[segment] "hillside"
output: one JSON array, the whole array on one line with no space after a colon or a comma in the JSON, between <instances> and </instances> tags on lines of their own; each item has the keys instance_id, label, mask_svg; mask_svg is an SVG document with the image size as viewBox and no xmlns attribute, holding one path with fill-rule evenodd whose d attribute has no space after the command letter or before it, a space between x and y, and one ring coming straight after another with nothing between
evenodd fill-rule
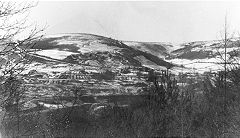
<instances>
[{"instance_id":1,"label":"hillside","mask_svg":"<svg viewBox=\"0 0 240 138\"><path fill-rule=\"evenodd\" d=\"M224 44L223 40L214 40L212 41L199 41L180 44L181 48L171 51L170 56L165 60L167 61L176 64L183 65L191 71L193 72L194 71L202 73L206 71L215 71L222 70L223 68L222 64L224 61L224 53L225 49L224 48ZM226 50L227 54L227 62L238 63L239 63L239 53L240 51L239 46L240 42L238 38L234 38L236 39L230 39L227 44Z\"/></svg>"},{"instance_id":2,"label":"hillside","mask_svg":"<svg viewBox=\"0 0 240 138\"><path fill-rule=\"evenodd\" d=\"M224 50L223 41L218 40L208 41L198 41L179 44L175 44L160 42L143 42L125 41L121 41L106 37L92 34L76 33L78 34L63 34L47 36L42 40L38 42L33 49L37 51L31 54L35 59L29 68L35 68L39 70L51 73L53 71L61 72L70 70L74 65L74 69L80 65L84 65L97 66L102 69L108 69L112 70L126 66L131 66L140 67L142 66L157 70L166 70L168 67L173 73L184 72L197 72L202 73L206 71L216 71L222 69L221 63L223 62L221 55L223 55ZM228 55L232 55L228 59L232 61L238 59L239 50L238 45L240 43L237 38L229 41L227 49ZM182 64L184 68L180 68Z\"/></svg>"},{"instance_id":3,"label":"hillside","mask_svg":"<svg viewBox=\"0 0 240 138\"><path fill-rule=\"evenodd\" d=\"M163 58L168 55L167 46L165 49L165 45L161 46L156 44L140 43L142 48L136 47L132 45L128 46L129 43L122 42L114 39L101 36L89 34L82 34L65 34L50 36L45 37L44 39L38 42L33 48L37 51L31 55L35 58L35 63L39 64L38 68L41 69L44 65L44 69L53 67L53 68L59 64L71 64L71 66L86 65L92 65L91 63L102 68L108 68L106 69L117 68L123 66L134 66L138 67L140 66L144 66L155 69L164 69L173 67L174 65L165 61ZM155 51L155 54L152 54L151 51ZM160 54L156 54L159 50ZM70 68L64 68L67 70ZM58 64L55 63L58 62Z\"/></svg>"}]
</instances>

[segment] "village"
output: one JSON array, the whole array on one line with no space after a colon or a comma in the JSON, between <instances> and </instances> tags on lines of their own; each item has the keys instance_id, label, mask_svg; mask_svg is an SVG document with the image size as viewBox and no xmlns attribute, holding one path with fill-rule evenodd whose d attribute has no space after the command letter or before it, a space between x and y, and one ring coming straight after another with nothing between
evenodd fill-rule
<instances>
[{"instance_id":1,"label":"village","mask_svg":"<svg viewBox=\"0 0 240 138\"><path fill-rule=\"evenodd\" d=\"M114 70L102 69L97 68L93 66L94 67L87 66L80 69L71 70L64 72L57 74L59 75L51 76L46 73L40 72L35 70L31 70L26 76L25 81L26 85L31 86L52 86L56 85L81 87L85 92L91 95L100 94L108 95L109 94L132 94L136 95L144 93L147 90L151 83L150 77L155 76L158 80L156 81L162 82L167 79L162 77L170 72L164 70L160 71L153 70L146 67L126 66L115 68ZM177 84L177 76L171 73L171 78L176 80Z\"/></svg>"}]
</instances>

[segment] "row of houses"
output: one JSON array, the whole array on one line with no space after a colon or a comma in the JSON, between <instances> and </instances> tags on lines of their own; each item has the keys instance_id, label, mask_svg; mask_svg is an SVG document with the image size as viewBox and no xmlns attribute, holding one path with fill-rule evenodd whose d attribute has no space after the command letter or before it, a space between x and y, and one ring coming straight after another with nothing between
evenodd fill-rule
<instances>
[{"instance_id":1,"label":"row of houses","mask_svg":"<svg viewBox=\"0 0 240 138\"><path fill-rule=\"evenodd\" d=\"M97 80L93 78L95 77L96 73L92 72L93 73L89 73L82 69L78 70L73 70L62 73L58 76L54 78L50 78L47 73L36 72L38 71L33 70L29 72L29 77L31 78L30 83L33 82L47 84L51 83L56 84L60 84L79 83L86 83L90 82L97 83ZM148 77L151 72L152 71L154 75L158 77L160 79L159 81L165 80L166 79L167 81L166 77L176 77L173 75L169 75L171 74L167 71L163 71L155 72L153 70L149 70L149 69L145 67L125 66L121 66L123 67L118 69L120 69L124 68L125 70L127 67L128 72L126 73L118 72L117 74L116 72L114 73L115 75L114 79L111 81L133 81L131 82L142 81L147 80ZM98 72L97 74L101 74L101 72ZM90 69L96 69L94 68L87 68Z\"/></svg>"}]
</instances>

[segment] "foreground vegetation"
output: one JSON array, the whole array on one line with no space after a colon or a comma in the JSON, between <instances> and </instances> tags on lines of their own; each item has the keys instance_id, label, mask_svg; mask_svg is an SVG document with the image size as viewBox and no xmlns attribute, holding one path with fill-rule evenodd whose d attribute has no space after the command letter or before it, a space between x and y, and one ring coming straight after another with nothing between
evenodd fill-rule
<instances>
[{"instance_id":1,"label":"foreground vegetation","mask_svg":"<svg viewBox=\"0 0 240 138\"><path fill-rule=\"evenodd\" d=\"M3 136L8 137L81 137L239 137L240 118L239 117L240 112L239 101L239 81L240 70L236 69L227 73L227 82L224 81L224 73L220 73L214 77L210 75L205 76L200 79L191 79L185 80L188 84L180 89L175 80L170 78L170 74L166 74L161 78L157 78L152 75L149 79L152 85L150 86L151 92L132 102L127 106L122 106L117 103L111 105L107 103L85 104L61 108L50 110L40 106L35 108L30 111L23 111L15 110L7 113L2 123L1 131ZM15 81L14 91L23 89L18 89ZM16 101L11 104L17 103L18 99L13 99ZM71 100L78 100L77 96ZM80 91L76 87L74 91ZM10 91L14 89L5 89ZM11 84L5 83L9 86Z\"/></svg>"}]
</instances>

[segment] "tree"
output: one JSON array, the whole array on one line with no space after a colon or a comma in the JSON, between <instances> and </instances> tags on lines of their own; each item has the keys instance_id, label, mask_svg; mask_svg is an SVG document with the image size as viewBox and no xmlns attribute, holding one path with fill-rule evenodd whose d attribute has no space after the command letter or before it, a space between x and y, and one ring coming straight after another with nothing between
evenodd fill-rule
<instances>
[{"instance_id":1,"label":"tree","mask_svg":"<svg viewBox=\"0 0 240 138\"><path fill-rule=\"evenodd\" d=\"M42 30L38 30L36 26L29 25L25 16L26 12L28 12L31 8L35 6L35 4L29 3L23 3L17 4L19 3L5 2L0 2L0 43L1 41L0 48L1 46L0 53L0 66L2 70L1 71L2 75L7 76L19 74L22 70L23 71L31 56L29 56L30 48L31 48L36 44L32 43L42 37L38 35Z\"/></svg>"},{"instance_id":2,"label":"tree","mask_svg":"<svg viewBox=\"0 0 240 138\"><path fill-rule=\"evenodd\" d=\"M0 102L1 114L7 111L9 115L9 110L11 106L16 105L16 110L13 110L12 116L13 114L18 118L16 122L19 122L19 113L20 107L19 103L23 103L24 88L24 84L21 77L19 79L19 74L26 69L32 59L31 53L34 51L30 49L33 48L35 44L35 42L41 38L40 34L44 29L37 29L37 26L29 23L27 19L27 14L31 8L35 7L37 3L30 2L2 2L1 0L0 5L0 78L1 76L0 85ZM20 137L19 128L19 123L18 124L17 134L11 136L15 137Z\"/></svg>"},{"instance_id":3,"label":"tree","mask_svg":"<svg viewBox=\"0 0 240 138\"><path fill-rule=\"evenodd\" d=\"M23 71L31 60L31 48L36 44L34 43L42 37L38 35L40 34L39 33L44 30L38 30L37 28L27 24L27 19L25 15L28 11L36 5L35 3L22 3L4 2L0 2L0 71L1 81L3 82L7 80L8 78L15 77ZM5 101L0 101L1 103Z\"/></svg>"},{"instance_id":4,"label":"tree","mask_svg":"<svg viewBox=\"0 0 240 138\"><path fill-rule=\"evenodd\" d=\"M177 127L176 118L177 118L175 112L177 112L178 104L179 106L180 102L179 98L181 98L179 94L179 89L177 85L177 81L173 78L171 78L171 74L166 71L166 72L162 73L160 78L159 78L155 75L156 73L152 70L149 76L151 76L149 80L152 83L150 92L146 95L143 95L142 100L137 101L132 103L130 106L133 112L133 118L138 118L132 122L139 125L134 126L135 131L137 132L139 137L168 137L179 136L176 129ZM142 125L139 121L144 122ZM147 132L141 130L146 130L146 128L148 133Z\"/></svg>"},{"instance_id":5,"label":"tree","mask_svg":"<svg viewBox=\"0 0 240 138\"><path fill-rule=\"evenodd\" d=\"M239 76L240 76L239 69L239 60L238 55L239 49L228 53L227 49L232 46L239 47L239 40L235 41L231 41L233 38L229 36L229 31L227 23L227 19L225 16L224 30L223 37L219 44L219 48L223 47L223 51L219 51L217 53L221 60L221 62L215 63L223 66L223 70L218 72L217 76L207 76L202 83L203 85L202 91L203 93L202 97L203 102L197 106L203 110L198 110L198 115L196 116L201 116L202 119L198 119L197 118L198 122L203 122L197 127L202 129L208 137L239 137L239 129L240 125L239 124L240 120L238 116L240 115L239 108L240 110L239 101L240 94L239 91L239 81L240 83Z\"/></svg>"}]
</instances>

